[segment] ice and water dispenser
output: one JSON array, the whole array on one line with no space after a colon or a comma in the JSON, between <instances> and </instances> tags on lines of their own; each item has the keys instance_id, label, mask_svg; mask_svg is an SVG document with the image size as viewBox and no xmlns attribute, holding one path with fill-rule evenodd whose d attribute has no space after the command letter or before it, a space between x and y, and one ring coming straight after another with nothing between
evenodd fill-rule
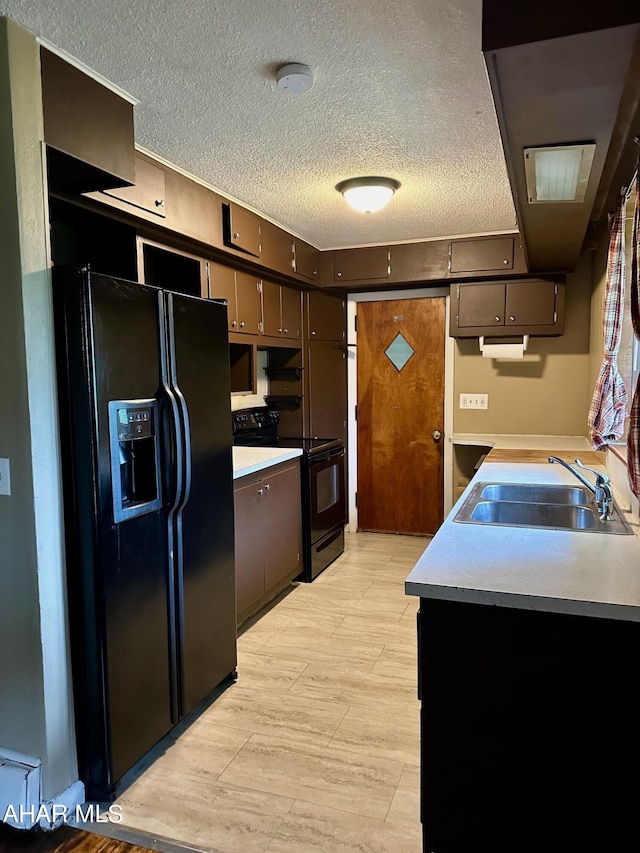
<instances>
[{"instance_id":1,"label":"ice and water dispenser","mask_svg":"<svg viewBox=\"0 0 640 853\"><path fill-rule=\"evenodd\" d=\"M146 400L112 401L108 403L111 462L111 473L114 522L118 523L159 509L162 505L160 467L158 404L155 399Z\"/></svg>"}]
</instances>

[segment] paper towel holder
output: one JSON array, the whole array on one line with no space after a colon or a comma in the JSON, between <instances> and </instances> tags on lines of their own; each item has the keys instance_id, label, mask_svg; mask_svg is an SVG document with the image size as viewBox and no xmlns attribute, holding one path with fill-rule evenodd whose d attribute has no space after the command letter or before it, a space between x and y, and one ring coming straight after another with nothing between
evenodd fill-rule
<instances>
[{"instance_id":1,"label":"paper towel holder","mask_svg":"<svg viewBox=\"0 0 640 853\"><path fill-rule=\"evenodd\" d=\"M529 340L529 334L522 335L522 342L523 352L527 351ZM485 335L479 337L479 346L481 354L484 354L485 346ZM509 356L500 356L502 359Z\"/></svg>"}]
</instances>

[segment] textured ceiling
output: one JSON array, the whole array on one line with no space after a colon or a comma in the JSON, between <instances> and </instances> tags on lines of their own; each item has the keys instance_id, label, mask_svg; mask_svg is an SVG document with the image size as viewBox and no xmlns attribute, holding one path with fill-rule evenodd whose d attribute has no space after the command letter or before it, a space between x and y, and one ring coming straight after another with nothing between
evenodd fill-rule
<instances>
[{"instance_id":1,"label":"textured ceiling","mask_svg":"<svg viewBox=\"0 0 640 853\"><path fill-rule=\"evenodd\" d=\"M494 111L480 47L481 0L173 0L0 0L0 12L67 52L141 101L135 109L137 143L244 203L321 248L400 241L512 230L516 222ZM396 178L403 184L386 210L365 216L352 211L333 187L343 178L378 173ZM275 86L274 70L286 61L307 63L315 73L315 87L302 97L283 93Z\"/></svg>"}]
</instances>

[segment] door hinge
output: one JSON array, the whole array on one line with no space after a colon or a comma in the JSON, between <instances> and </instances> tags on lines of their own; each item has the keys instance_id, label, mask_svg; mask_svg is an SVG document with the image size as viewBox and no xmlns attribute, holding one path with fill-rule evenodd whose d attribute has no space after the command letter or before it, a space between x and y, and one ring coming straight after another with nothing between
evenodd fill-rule
<instances>
[{"instance_id":1,"label":"door hinge","mask_svg":"<svg viewBox=\"0 0 640 853\"><path fill-rule=\"evenodd\" d=\"M356 404L354 407L354 411L355 421L359 420L358 419L358 408Z\"/></svg>"},{"instance_id":2,"label":"door hinge","mask_svg":"<svg viewBox=\"0 0 640 853\"><path fill-rule=\"evenodd\" d=\"M207 296L210 296L210 268L208 260L205 264L205 272L207 288Z\"/></svg>"},{"instance_id":3,"label":"door hinge","mask_svg":"<svg viewBox=\"0 0 640 853\"><path fill-rule=\"evenodd\" d=\"M358 503L358 494L359 493L355 492L355 505L357 509Z\"/></svg>"},{"instance_id":4,"label":"door hinge","mask_svg":"<svg viewBox=\"0 0 640 853\"><path fill-rule=\"evenodd\" d=\"M358 320L357 314L355 315L354 316L354 331L357 332Z\"/></svg>"},{"instance_id":5,"label":"door hinge","mask_svg":"<svg viewBox=\"0 0 640 853\"><path fill-rule=\"evenodd\" d=\"M257 285L257 289L259 293L262 293L263 291L263 284L262 280L260 280L256 283Z\"/></svg>"},{"instance_id":6,"label":"door hinge","mask_svg":"<svg viewBox=\"0 0 640 853\"><path fill-rule=\"evenodd\" d=\"M449 246L448 257L448 271L451 272L452 266L452 245L450 242Z\"/></svg>"},{"instance_id":7,"label":"door hinge","mask_svg":"<svg viewBox=\"0 0 640 853\"><path fill-rule=\"evenodd\" d=\"M261 320L258 324L258 331L261 333L265 332L264 331L264 325L262 321Z\"/></svg>"}]
</instances>

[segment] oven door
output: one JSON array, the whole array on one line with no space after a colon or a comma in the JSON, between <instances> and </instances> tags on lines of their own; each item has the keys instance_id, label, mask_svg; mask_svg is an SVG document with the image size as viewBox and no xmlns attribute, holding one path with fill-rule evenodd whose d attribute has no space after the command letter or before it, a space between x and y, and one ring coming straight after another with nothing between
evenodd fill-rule
<instances>
[{"instance_id":1,"label":"oven door","mask_svg":"<svg viewBox=\"0 0 640 853\"><path fill-rule=\"evenodd\" d=\"M310 457L309 461L310 511L310 527L311 543L315 543L333 528L346 523L345 464L345 448L338 448L323 454Z\"/></svg>"}]
</instances>

